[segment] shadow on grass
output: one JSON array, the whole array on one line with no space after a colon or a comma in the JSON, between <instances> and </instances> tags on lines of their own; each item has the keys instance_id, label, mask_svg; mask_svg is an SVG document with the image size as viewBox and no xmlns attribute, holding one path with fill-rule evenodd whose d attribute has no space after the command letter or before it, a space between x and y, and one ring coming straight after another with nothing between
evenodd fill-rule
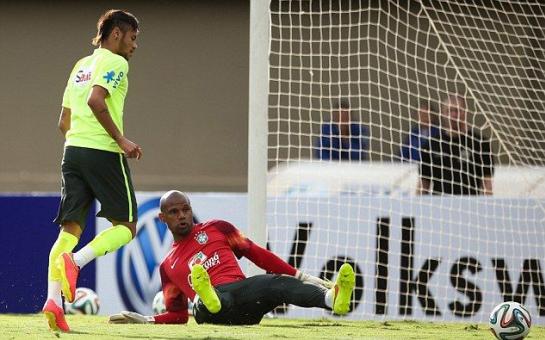
<instances>
[{"instance_id":1,"label":"shadow on grass","mask_svg":"<svg viewBox=\"0 0 545 340\"><path fill-rule=\"evenodd\" d=\"M88 336L105 337L111 339L119 338L124 339L122 338L133 339L149 339L154 337L154 335L150 333L149 335L133 335L135 334L127 335L120 334L102 333L96 332L74 331L70 331L69 334L90 335ZM208 336L198 337L192 336L191 339L210 340L230 340L237 339L234 337L214 337ZM174 335L170 336L160 335L159 338L164 339L172 339L178 340L182 338L180 335Z\"/></svg>"},{"instance_id":2,"label":"shadow on grass","mask_svg":"<svg viewBox=\"0 0 545 340\"><path fill-rule=\"evenodd\" d=\"M260 324L259 327L277 328L297 328L302 329L314 327L350 327L350 325L336 322L328 322L317 321L313 322L307 322L300 325L294 325L293 323L279 324Z\"/></svg>"},{"instance_id":3,"label":"shadow on grass","mask_svg":"<svg viewBox=\"0 0 545 340\"><path fill-rule=\"evenodd\" d=\"M275 325L267 324L260 324L259 327L270 328L291 328L296 329L294 328L304 329L309 327L306 325L302 325L284 324L273 324Z\"/></svg>"}]
</instances>

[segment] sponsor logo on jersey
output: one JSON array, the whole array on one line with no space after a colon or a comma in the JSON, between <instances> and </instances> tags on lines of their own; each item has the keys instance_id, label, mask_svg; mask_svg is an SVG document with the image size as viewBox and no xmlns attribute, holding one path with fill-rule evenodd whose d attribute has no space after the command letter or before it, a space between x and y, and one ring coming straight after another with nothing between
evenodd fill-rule
<instances>
[{"instance_id":1,"label":"sponsor logo on jersey","mask_svg":"<svg viewBox=\"0 0 545 340\"><path fill-rule=\"evenodd\" d=\"M199 252L192 257L188 263L189 268L191 269L194 265L199 264L200 264L208 271L213 267L221 263L220 258L218 253L216 252L210 257L209 257L205 254L203 252ZM190 286L191 287L193 287L191 277L191 271L188 275L187 279Z\"/></svg>"},{"instance_id":2,"label":"sponsor logo on jersey","mask_svg":"<svg viewBox=\"0 0 545 340\"><path fill-rule=\"evenodd\" d=\"M205 231L200 231L195 235L195 239L198 243L202 245L208 242L208 237Z\"/></svg>"},{"instance_id":3,"label":"sponsor logo on jersey","mask_svg":"<svg viewBox=\"0 0 545 340\"><path fill-rule=\"evenodd\" d=\"M116 72L112 70L112 71L105 72L107 73L103 76L103 79L105 79L107 84L110 84L110 82L113 82L113 88L117 88L117 87L121 81L124 75L124 74L121 70L116 77Z\"/></svg>"},{"instance_id":4,"label":"sponsor logo on jersey","mask_svg":"<svg viewBox=\"0 0 545 340\"><path fill-rule=\"evenodd\" d=\"M113 71L108 71L103 77L103 79L105 79L107 84L114 80L115 75L115 71L111 70Z\"/></svg>"},{"instance_id":5,"label":"sponsor logo on jersey","mask_svg":"<svg viewBox=\"0 0 545 340\"><path fill-rule=\"evenodd\" d=\"M194 265L201 264L201 266L208 257L203 252L199 252L196 254L189 260L188 265L190 270Z\"/></svg>"},{"instance_id":6,"label":"sponsor logo on jersey","mask_svg":"<svg viewBox=\"0 0 545 340\"><path fill-rule=\"evenodd\" d=\"M200 251L192 257L188 263L188 267L191 269L194 265L200 264L207 270L221 263L219 255L216 251L211 257L209 257L201 251Z\"/></svg>"},{"instance_id":7,"label":"sponsor logo on jersey","mask_svg":"<svg viewBox=\"0 0 545 340\"><path fill-rule=\"evenodd\" d=\"M81 69L76 73L74 81L76 85L82 85L91 80L92 76L92 70L87 68L83 68L85 69Z\"/></svg>"},{"instance_id":8,"label":"sponsor logo on jersey","mask_svg":"<svg viewBox=\"0 0 545 340\"><path fill-rule=\"evenodd\" d=\"M205 261L204 260L203 266L207 271L211 268L221 263L220 260L219 255L216 251L212 256Z\"/></svg>"}]
</instances>

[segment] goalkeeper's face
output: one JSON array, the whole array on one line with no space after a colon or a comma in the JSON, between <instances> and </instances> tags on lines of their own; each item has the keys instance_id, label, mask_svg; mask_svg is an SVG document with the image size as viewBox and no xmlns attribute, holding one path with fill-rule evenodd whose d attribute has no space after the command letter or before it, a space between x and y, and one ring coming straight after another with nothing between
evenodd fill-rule
<instances>
[{"instance_id":1,"label":"goalkeeper's face","mask_svg":"<svg viewBox=\"0 0 545 340\"><path fill-rule=\"evenodd\" d=\"M166 224L173 235L175 241L176 241L190 233L193 227L193 215L191 206L186 197L181 195L172 195L166 199L162 206L162 210L159 215L160 220Z\"/></svg>"}]
</instances>

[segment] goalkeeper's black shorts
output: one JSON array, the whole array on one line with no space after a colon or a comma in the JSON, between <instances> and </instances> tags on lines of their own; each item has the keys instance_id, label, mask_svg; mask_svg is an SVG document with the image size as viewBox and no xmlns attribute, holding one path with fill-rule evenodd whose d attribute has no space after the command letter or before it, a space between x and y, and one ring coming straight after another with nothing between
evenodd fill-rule
<instances>
[{"instance_id":1,"label":"goalkeeper's black shorts","mask_svg":"<svg viewBox=\"0 0 545 340\"><path fill-rule=\"evenodd\" d=\"M220 312L215 314L210 313L200 300L194 308L194 316L197 323L205 323L229 325L251 325L260 323L264 315L270 312L279 305L286 304L292 304L303 307L318 307L328 309L325 303L325 297L326 289L310 284L306 284L291 276L266 274L254 276L237 282L226 284L215 287L222 304Z\"/></svg>"}]
</instances>

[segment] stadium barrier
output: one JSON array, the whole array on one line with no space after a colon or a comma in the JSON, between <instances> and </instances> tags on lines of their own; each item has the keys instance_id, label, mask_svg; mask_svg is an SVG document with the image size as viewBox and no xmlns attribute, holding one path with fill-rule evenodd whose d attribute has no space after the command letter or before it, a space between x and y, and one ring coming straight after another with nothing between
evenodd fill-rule
<instances>
[{"instance_id":1,"label":"stadium barrier","mask_svg":"<svg viewBox=\"0 0 545 340\"><path fill-rule=\"evenodd\" d=\"M0 313L35 313L41 310L47 293L47 271L49 251L58 234L58 227L52 222L56 215L59 202L59 194L0 194L0 248L3 254L0 269ZM82 270L79 285L95 289L95 263L91 263ZM82 244L89 242L95 234L95 218L91 216L87 220L87 227L82 237ZM95 211L93 205L90 211Z\"/></svg>"},{"instance_id":2,"label":"stadium barrier","mask_svg":"<svg viewBox=\"0 0 545 340\"><path fill-rule=\"evenodd\" d=\"M519 238L519 233L538 228L537 224L545 215L532 220L533 225L523 221L514 229L505 228L499 232L506 218L515 219L526 211L527 205L536 203L531 199L441 197L429 197L407 201L393 198L369 196L361 199L362 206L358 207L342 204L344 198L339 198L339 204L334 207L327 205L329 197L310 197L304 200L285 197L274 202L289 207L285 214L268 217L268 223L283 226L269 230L269 247L285 260L296 258L299 269L314 275L324 274L329 278L345 259L354 265L358 273L354 309L348 317L352 319L398 319L405 318L427 320L434 318L457 321L485 322L491 309L500 301L513 299L514 292L521 292L523 301L531 312L536 323L545 322L545 290L541 262L545 247L545 234L535 235L534 243L516 248L516 257L505 241ZM99 258L97 272L97 290L104 302L101 312L106 314L129 308L146 314L151 313L151 301L160 287L158 265L168 250L172 240L165 225L157 220L159 193L140 193L138 197L140 207L138 239L116 253ZM246 194L190 194L196 219L200 221L217 218L231 221L243 231L247 230L246 219ZM323 311L290 307L284 315L288 317L321 317L326 315ZM330 213L328 218L298 219L297 210L315 211L327 209ZM509 200L510 209L506 211L504 203L497 205L498 209L491 211L490 201ZM464 211L450 220L438 219L454 211ZM98 232L108 226L97 220ZM347 222L356 219L361 222L355 224ZM436 209L431 203L440 201ZM439 229L449 231L446 236Z\"/></svg>"},{"instance_id":3,"label":"stadium barrier","mask_svg":"<svg viewBox=\"0 0 545 340\"><path fill-rule=\"evenodd\" d=\"M386 195L392 197L415 197L418 179L418 165L414 163L358 162L333 162L312 160L284 163L273 169L269 173L267 195L272 196L291 196L298 195L315 196L348 195L352 194L365 195ZM496 166L493 178L493 189L495 198L545 198L545 167L534 167Z\"/></svg>"}]
</instances>

